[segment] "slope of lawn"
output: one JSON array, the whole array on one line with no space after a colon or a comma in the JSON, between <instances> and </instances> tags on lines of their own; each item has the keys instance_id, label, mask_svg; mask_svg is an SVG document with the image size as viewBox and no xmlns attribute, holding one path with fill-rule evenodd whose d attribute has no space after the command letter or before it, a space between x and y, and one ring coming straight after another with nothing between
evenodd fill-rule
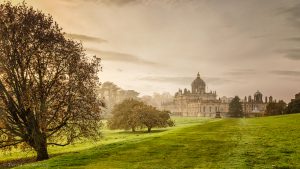
<instances>
[{"instance_id":1,"label":"slope of lawn","mask_svg":"<svg viewBox=\"0 0 300 169\"><path fill-rule=\"evenodd\" d=\"M113 168L143 168L147 169L154 168L249 168L300 168L300 113L295 115L279 116L261 118L243 119L232 119L212 120L206 123L202 121L195 121L189 125L184 123L182 119L182 126L167 131L150 134L135 134L134 138L127 139L96 146L92 148L80 151L57 156L49 160L18 167L19 168ZM117 134L122 136L122 133Z\"/></svg>"},{"instance_id":2,"label":"slope of lawn","mask_svg":"<svg viewBox=\"0 0 300 169\"><path fill-rule=\"evenodd\" d=\"M95 147L114 143L123 142L129 142L134 140L136 141L145 139L145 138L166 133L169 131L188 126L205 123L212 120L207 118L179 117L173 117L173 120L175 120L176 126L171 128L158 129L154 129L153 133L148 134L144 131L133 133L129 131L125 131L117 130L113 131L105 128L102 131L103 137L99 142L91 141L84 141L84 143L78 143L71 145L63 147L49 147L50 156L57 156L62 154L73 153L79 153L77 152ZM33 162L35 154L33 151L14 149L10 151L0 151L0 168L6 168L19 165L25 163L29 162Z\"/></svg>"}]
</instances>

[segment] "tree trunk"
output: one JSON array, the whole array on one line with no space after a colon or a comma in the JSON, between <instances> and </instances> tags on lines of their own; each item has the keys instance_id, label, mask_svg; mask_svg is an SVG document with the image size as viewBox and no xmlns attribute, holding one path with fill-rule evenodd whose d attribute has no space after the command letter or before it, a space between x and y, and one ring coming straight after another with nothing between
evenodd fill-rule
<instances>
[{"instance_id":1,"label":"tree trunk","mask_svg":"<svg viewBox=\"0 0 300 169\"><path fill-rule=\"evenodd\" d=\"M46 134L41 131L37 121L34 117L32 112L29 112L28 115L29 122L28 132L30 137L27 139L27 143L32 147L33 147L37 154L37 156L36 160L39 161L49 159L49 157L47 149L47 139Z\"/></svg>"},{"instance_id":2,"label":"tree trunk","mask_svg":"<svg viewBox=\"0 0 300 169\"><path fill-rule=\"evenodd\" d=\"M148 127L148 133L152 132L151 131L151 127Z\"/></svg>"},{"instance_id":3,"label":"tree trunk","mask_svg":"<svg viewBox=\"0 0 300 169\"><path fill-rule=\"evenodd\" d=\"M35 135L34 142L34 148L37 153L37 159L35 160L40 161L44 160L49 159L49 157L47 147L47 141L46 137L41 133L39 131L37 135Z\"/></svg>"},{"instance_id":4,"label":"tree trunk","mask_svg":"<svg viewBox=\"0 0 300 169\"><path fill-rule=\"evenodd\" d=\"M37 159L35 160L40 161L44 160L49 159L49 155L48 154L46 142L45 143L41 143L39 147L36 151L37 151Z\"/></svg>"},{"instance_id":5,"label":"tree trunk","mask_svg":"<svg viewBox=\"0 0 300 169\"><path fill-rule=\"evenodd\" d=\"M133 126L132 128L132 132L135 132L135 128Z\"/></svg>"}]
</instances>

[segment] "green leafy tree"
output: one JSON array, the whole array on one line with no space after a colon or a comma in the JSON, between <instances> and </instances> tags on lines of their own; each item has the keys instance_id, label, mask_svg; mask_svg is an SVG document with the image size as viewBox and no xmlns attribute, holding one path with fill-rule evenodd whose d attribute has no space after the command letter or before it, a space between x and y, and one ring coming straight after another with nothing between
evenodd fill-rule
<instances>
[{"instance_id":1,"label":"green leafy tree","mask_svg":"<svg viewBox=\"0 0 300 169\"><path fill-rule=\"evenodd\" d=\"M286 109L286 113L289 114L296 113L300 113L300 100L299 98L297 99L293 99L288 105Z\"/></svg>"},{"instance_id":2,"label":"green leafy tree","mask_svg":"<svg viewBox=\"0 0 300 169\"><path fill-rule=\"evenodd\" d=\"M235 96L232 100L229 105L229 115L232 117L242 117L243 115L243 110L242 105L240 101L240 98L237 96Z\"/></svg>"},{"instance_id":3,"label":"green leafy tree","mask_svg":"<svg viewBox=\"0 0 300 169\"><path fill-rule=\"evenodd\" d=\"M145 125L147 128L149 133L150 131L151 133L151 129L155 126L159 125L160 119L159 115L159 111L155 108L151 106L148 106L144 105L139 111L140 120L141 124Z\"/></svg>"},{"instance_id":4,"label":"green leafy tree","mask_svg":"<svg viewBox=\"0 0 300 169\"><path fill-rule=\"evenodd\" d=\"M113 110L112 111L112 118L108 121L108 125L110 129L123 129L127 130L130 129L134 132L138 128L142 128L146 127L150 133L153 127L162 127L173 126L174 124L170 117L170 112L166 111L160 111L155 108L155 107L148 105L144 104L143 102L132 99L128 99L126 100L125 100L121 103L115 106Z\"/></svg>"},{"instance_id":5,"label":"green leafy tree","mask_svg":"<svg viewBox=\"0 0 300 169\"><path fill-rule=\"evenodd\" d=\"M9 2L0 4L0 118L0 148L9 148L13 146L23 145L31 147L37 152L37 160L44 160L49 158L47 148L48 145L64 146L82 138L90 138L99 139L99 129L101 125L101 109L102 103L96 98L95 89L98 84L98 73L100 69L100 60L96 58L87 58L81 44L65 38L60 28L57 23L53 21L52 17L35 10L24 3L15 6Z\"/></svg>"},{"instance_id":6,"label":"green leafy tree","mask_svg":"<svg viewBox=\"0 0 300 169\"><path fill-rule=\"evenodd\" d=\"M159 116L161 120L160 119L161 124L160 122L159 127L168 127L175 126L175 124L173 120L172 121L170 116L171 112L166 110L165 110L159 112Z\"/></svg>"},{"instance_id":7,"label":"green leafy tree","mask_svg":"<svg viewBox=\"0 0 300 169\"><path fill-rule=\"evenodd\" d=\"M174 126L174 122L171 120L169 111L160 111L158 110L154 107L146 105L140 110L140 114L139 114L141 122L141 124L142 124L147 127L148 132L151 132L151 129L155 127L159 127L159 128L171 126Z\"/></svg>"},{"instance_id":8,"label":"green leafy tree","mask_svg":"<svg viewBox=\"0 0 300 169\"><path fill-rule=\"evenodd\" d=\"M278 115L284 114L284 112L286 108L286 103L284 101L280 100L280 101L276 103L274 102L268 103L267 107L266 108L266 114L267 116Z\"/></svg>"},{"instance_id":9,"label":"green leafy tree","mask_svg":"<svg viewBox=\"0 0 300 169\"><path fill-rule=\"evenodd\" d=\"M125 100L119 104L115 105L111 113L112 115L111 119L108 121L108 125L110 129L123 129L127 130L130 129L134 132L135 132L137 127L141 126L140 118L139 113L142 107L144 107L144 103L133 99L127 99Z\"/></svg>"}]
</instances>

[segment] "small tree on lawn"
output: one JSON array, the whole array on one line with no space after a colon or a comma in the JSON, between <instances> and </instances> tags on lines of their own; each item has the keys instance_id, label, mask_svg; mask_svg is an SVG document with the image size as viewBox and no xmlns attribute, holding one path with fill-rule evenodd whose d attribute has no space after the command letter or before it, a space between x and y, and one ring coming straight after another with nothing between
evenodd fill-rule
<instances>
[{"instance_id":1,"label":"small tree on lawn","mask_svg":"<svg viewBox=\"0 0 300 169\"><path fill-rule=\"evenodd\" d=\"M173 120L172 121L170 116L171 112L166 110L165 110L159 112L159 116L161 120L160 121L159 127L168 127L175 126L175 124Z\"/></svg>"},{"instance_id":2,"label":"small tree on lawn","mask_svg":"<svg viewBox=\"0 0 300 169\"><path fill-rule=\"evenodd\" d=\"M243 115L243 110L242 105L240 101L240 98L237 96L235 96L232 100L229 105L229 115L232 117L242 117Z\"/></svg>"},{"instance_id":3,"label":"small tree on lawn","mask_svg":"<svg viewBox=\"0 0 300 169\"><path fill-rule=\"evenodd\" d=\"M170 112L166 111L160 111L155 108L155 107L147 105L142 102L136 100L130 99L126 100L125 100L121 103L115 106L112 112L112 117L108 122L108 124L109 128L114 129L126 129L126 130L130 129L134 132L137 128L142 128L146 127L150 133L153 127L162 127L173 126L174 124L170 117Z\"/></svg>"},{"instance_id":4,"label":"small tree on lawn","mask_svg":"<svg viewBox=\"0 0 300 169\"><path fill-rule=\"evenodd\" d=\"M49 158L47 148L48 145L65 146L79 139L91 137L95 139L99 138L99 131L101 124L101 109L102 103L96 98L95 89L98 85L98 76L100 60L96 58L87 59L81 44L65 38L59 26L53 21L52 17L35 10L31 7L27 7L25 3L14 6L9 2L0 5L0 118L0 148L8 148L22 144L33 148L37 153L37 160L44 160Z\"/></svg>"},{"instance_id":5,"label":"small tree on lawn","mask_svg":"<svg viewBox=\"0 0 300 169\"><path fill-rule=\"evenodd\" d=\"M140 118L142 124L147 127L148 132L151 132L151 129L155 127L166 127L170 126L170 127L174 125L174 123L171 119L170 116L170 112L166 111L160 111L158 110L154 107L147 105L141 110L140 115L141 120Z\"/></svg>"},{"instance_id":6,"label":"small tree on lawn","mask_svg":"<svg viewBox=\"0 0 300 169\"><path fill-rule=\"evenodd\" d=\"M159 125L160 122L159 111L155 108L154 107L145 105L146 106L144 106L139 110L140 112L139 111L140 120L141 124L145 125L147 128L149 133L150 131L151 133L151 129L156 126Z\"/></svg>"},{"instance_id":7,"label":"small tree on lawn","mask_svg":"<svg viewBox=\"0 0 300 169\"><path fill-rule=\"evenodd\" d=\"M144 103L133 99L127 99L122 102L122 103L115 105L111 113L112 113L112 117L108 122L108 127L111 129L124 129L126 130L131 129L134 133L136 129L136 128L140 126L141 126L140 118L139 113L141 108L144 107Z\"/></svg>"}]
</instances>

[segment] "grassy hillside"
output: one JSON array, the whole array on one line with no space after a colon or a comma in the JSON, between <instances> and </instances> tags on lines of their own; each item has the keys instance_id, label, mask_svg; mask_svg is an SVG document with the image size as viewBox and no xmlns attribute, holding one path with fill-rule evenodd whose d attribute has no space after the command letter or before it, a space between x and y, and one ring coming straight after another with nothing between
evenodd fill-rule
<instances>
[{"instance_id":1,"label":"grassy hillside","mask_svg":"<svg viewBox=\"0 0 300 169\"><path fill-rule=\"evenodd\" d=\"M181 128L197 124L201 124L211 120L211 119L187 117L182 117L178 118L173 118L176 122L176 126L171 128L158 129L154 129L153 133L148 134L144 131L133 133L129 131L129 132L118 130L114 130L114 131L106 129L102 130L103 137L100 141L96 142L94 141L90 141L82 143L78 143L71 145L63 147L56 147L58 146L49 147L49 152L52 157L55 156L68 153L76 153L79 151L88 149L99 146L120 142L130 142L133 140L142 140L146 138L161 134L166 133L170 130L175 130L173 129ZM21 164L30 161L34 161L35 152L31 151L25 151L18 149L14 149L6 152L0 151L0 168L9 167Z\"/></svg>"},{"instance_id":2,"label":"grassy hillside","mask_svg":"<svg viewBox=\"0 0 300 169\"><path fill-rule=\"evenodd\" d=\"M277 116L273 117L246 119L229 119L202 121L204 120L186 118L182 119L177 119L180 124L176 127L162 132L158 132L150 134L144 133L139 133L133 134L125 132L112 132L107 134L103 143L91 147L80 151L76 151L57 156L49 160L18 167L19 168L122 168L220 168L300 168L300 113L299 115ZM112 141L115 137L116 141Z\"/></svg>"}]
</instances>

